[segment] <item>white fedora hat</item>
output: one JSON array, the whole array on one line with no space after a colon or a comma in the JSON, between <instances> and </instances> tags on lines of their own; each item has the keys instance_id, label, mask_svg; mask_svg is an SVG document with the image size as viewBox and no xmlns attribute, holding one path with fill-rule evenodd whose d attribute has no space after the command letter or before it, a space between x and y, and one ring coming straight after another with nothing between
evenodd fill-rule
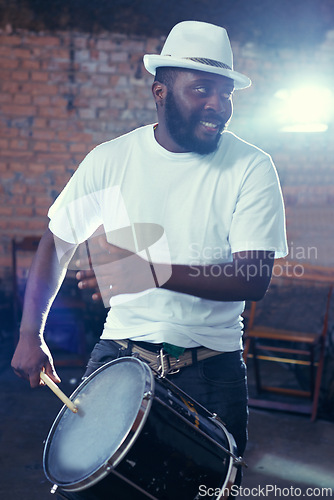
<instances>
[{"instance_id":1,"label":"white fedora hat","mask_svg":"<svg viewBox=\"0 0 334 500\"><path fill-rule=\"evenodd\" d=\"M228 35L224 28L204 22L194 21L185 21L179 23L173 27L168 36L163 47L160 55L152 54L146 54L143 59L145 68L154 75L158 67L175 67L203 71L220 75L227 77L233 80L235 89L242 89L251 85L251 80L246 76L233 70L233 58L232 51Z\"/></svg>"}]
</instances>

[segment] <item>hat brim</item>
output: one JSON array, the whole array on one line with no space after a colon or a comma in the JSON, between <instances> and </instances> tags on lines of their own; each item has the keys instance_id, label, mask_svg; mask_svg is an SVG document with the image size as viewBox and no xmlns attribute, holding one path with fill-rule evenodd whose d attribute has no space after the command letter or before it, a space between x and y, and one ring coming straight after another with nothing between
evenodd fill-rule
<instances>
[{"instance_id":1,"label":"hat brim","mask_svg":"<svg viewBox=\"0 0 334 500\"><path fill-rule=\"evenodd\" d=\"M177 58L169 56L164 56L153 54L146 54L143 59L144 65L147 71L153 75L155 75L157 67L171 67L188 69L202 71L217 74L229 78L233 80L235 89L238 90L246 88L250 86L252 82L248 77L236 71L209 65L190 60L191 59Z\"/></svg>"}]
</instances>

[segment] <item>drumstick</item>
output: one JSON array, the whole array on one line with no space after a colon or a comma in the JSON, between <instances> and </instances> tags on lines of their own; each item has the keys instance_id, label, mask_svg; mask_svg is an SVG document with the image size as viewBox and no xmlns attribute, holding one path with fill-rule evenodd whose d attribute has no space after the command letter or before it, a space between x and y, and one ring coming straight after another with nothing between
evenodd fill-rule
<instances>
[{"instance_id":1,"label":"drumstick","mask_svg":"<svg viewBox=\"0 0 334 500\"><path fill-rule=\"evenodd\" d=\"M41 371L40 373L40 377L42 380L60 399L73 413L77 413L78 409L74 404L60 389L45 372Z\"/></svg>"}]
</instances>

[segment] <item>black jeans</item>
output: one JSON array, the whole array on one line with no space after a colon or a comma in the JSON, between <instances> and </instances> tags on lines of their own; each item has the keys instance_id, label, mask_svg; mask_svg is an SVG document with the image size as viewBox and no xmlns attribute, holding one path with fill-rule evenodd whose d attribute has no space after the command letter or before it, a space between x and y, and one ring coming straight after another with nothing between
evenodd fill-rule
<instances>
[{"instance_id":1,"label":"black jeans","mask_svg":"<svg viewBox=\"0 0 334 500\"><path fill-rule=\"evenodd\" d=\"M241 351L236 351L225 353L197 362L190 366L182 369L178 373L167 376L172 382L212 413L217 413L225 425L227 429L233 436L236 442L239 455L243 455L247 441L248 409L247 379L246 368ZM100 340L95 346L91 354L84 377L88 376L106 363L120 357L131 355L131 348L125 349L120 347L116 342L109 340ZM61 498L76 499L81 499L80 493L67 493ZM241 474L239 473L237 483L241 483Z\"/></svg>"}]
</instances>

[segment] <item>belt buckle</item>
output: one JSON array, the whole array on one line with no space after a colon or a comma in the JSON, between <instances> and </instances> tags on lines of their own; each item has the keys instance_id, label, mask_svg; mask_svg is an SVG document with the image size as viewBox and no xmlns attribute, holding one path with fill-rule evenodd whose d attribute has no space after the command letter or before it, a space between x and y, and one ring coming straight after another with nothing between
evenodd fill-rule
<instances>
[{"instance_id":1,"label":"belt buckle","mask_svg":"<svg viewBox=\"0 0 334 500\"><path fill-rule=\"evenodd\" d=\"M166 375L172 375L177 373L181 370L177 368L173 369L170 362L170 356L168 353L164 353L164 349L162 348L161 348L157 357L158 372L160 377L165 379ZM167 370L165 367L165 359L167 362Z\"/></svg>"}]
</instances>

